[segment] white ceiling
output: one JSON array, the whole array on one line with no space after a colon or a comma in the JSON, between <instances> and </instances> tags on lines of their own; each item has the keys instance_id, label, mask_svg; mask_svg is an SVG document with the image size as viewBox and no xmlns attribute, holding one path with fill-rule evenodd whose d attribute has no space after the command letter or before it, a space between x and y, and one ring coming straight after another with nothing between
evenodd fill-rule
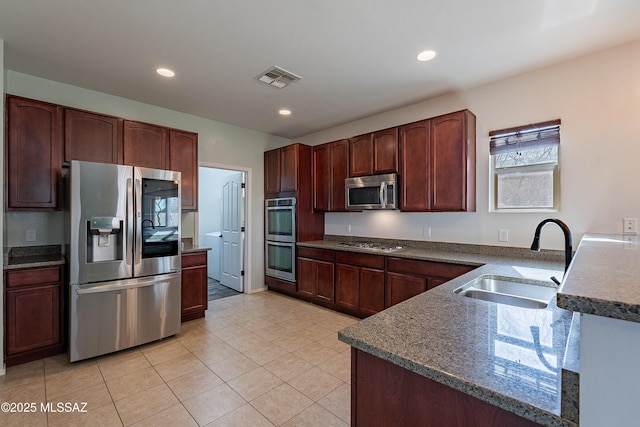
<instances>
[{"instance_id":1,"label":"white ceiling","mask_svg":"<svg viewBox=\"0 0 640 427\"><path fill-rule=\"evenodd\" d=\"M0 38L5 41L5 68L119 96L292 139L441 94L489 82L640 38L640 0L304 0L176 0L5 0L0 3ZM303 77L299 82L279 90L254 79L274 64ZM424 49L435 49L439 54L432 62L418 63L415 54ZM159 65L175 69L176 75L171 81L154 74ZM294 112L290 117L279 117L277 110L286 106Z\"/></svg>"}]
</instances>

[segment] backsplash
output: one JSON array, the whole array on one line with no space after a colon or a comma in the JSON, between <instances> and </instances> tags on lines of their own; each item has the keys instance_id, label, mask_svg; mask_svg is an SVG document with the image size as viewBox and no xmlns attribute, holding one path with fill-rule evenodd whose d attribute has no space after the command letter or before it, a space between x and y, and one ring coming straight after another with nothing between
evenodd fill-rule
<instances>
[{"instance_id":1,"label":"backsplash","mask_svg":"<svg viewBox=\"0 0 640 427\"><path fill-rule=\"evenodd\" d=\"M47 211L39 212L31 211L27 212L19 211L6 211L4 218L4 239L3 246L8 247L21 246L36 246L57 244L58 245L63 244L65 240L64 211Z\"/></svg>"}]
</instances>

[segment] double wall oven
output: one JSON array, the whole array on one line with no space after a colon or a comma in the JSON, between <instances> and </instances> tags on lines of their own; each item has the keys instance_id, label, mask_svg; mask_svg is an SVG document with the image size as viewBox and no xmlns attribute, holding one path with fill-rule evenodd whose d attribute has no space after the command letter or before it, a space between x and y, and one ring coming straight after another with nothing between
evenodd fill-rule
<instances>
[{"instance_id":1,"label":"double wall oven","mask_svg":"<svg viewBox=\"0 0 640 427\"><path fill-rule=\"evenodd\" d=\"M292 282L296 281L295 261L296 237L296 198L278 198L265 200L265 275Z\"/></svg>"}]
</instances>

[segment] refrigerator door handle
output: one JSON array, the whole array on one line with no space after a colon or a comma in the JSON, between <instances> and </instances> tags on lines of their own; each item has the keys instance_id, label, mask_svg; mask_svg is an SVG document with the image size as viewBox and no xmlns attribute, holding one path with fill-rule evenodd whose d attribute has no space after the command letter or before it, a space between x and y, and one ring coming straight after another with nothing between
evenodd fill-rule
<instances>
[{"instance_id":1,"label":"refrigerator door handle","mask_svg":"<svg viewBox=\"0 0 640 427\"><path fill-rule=\"evenodd\" d=\"M160 278L155 277L125 281L119 281L107 282L99 285L87 287L84 288L73 284L72 287L78 295L101 293L125 290L137 288L167 284L180 273L175 273L171 273Z\"/></svg>"},{"instance_id":2,"label":"refrigerator door handle","mask_svg":"<svg viewBox=\"0 0 640 427\"><path fill-rule=\"evenodd\" d=\"M80 288L76 289L76 293L80 295L118 291L126 290L136 288L159 285L165 284L169 282L165 280L165 281L137 283L135 284L107 284L84 289Z\"/></svg>"},{"instance_id":3,"label":"refrigerator door handle","mask_svg":"<svg viewBox=\"0 0 640 427\"><path fill-rule=\"evenodd\" d=\"M134 179L135 185L133 199L134 197L134 213L132 217L132 222L134 222L134 231L132 236L135 236L135 241L133 250L134 258L134 276L139 275L138 266L141 262L142 258L142 231L141 216L142 194L142 179L138 175L139 173L137 168L134 168Z\"/></svg>"},{"instance_id":4,"label":"refrigerator door handle","mask_svg":"<svg viewBox=\"0 0 640 427\"><path fill-rule=\"evenodd\" d=\"M127 178L126 187L127 196L126 197L126 207L127 215L126 224L127 230L126 247L126 264L132 267L132 256L134 241L134 226L133 215L134 211L133 194L133 187L132 178Z\"/></svg>"}]
</instances>

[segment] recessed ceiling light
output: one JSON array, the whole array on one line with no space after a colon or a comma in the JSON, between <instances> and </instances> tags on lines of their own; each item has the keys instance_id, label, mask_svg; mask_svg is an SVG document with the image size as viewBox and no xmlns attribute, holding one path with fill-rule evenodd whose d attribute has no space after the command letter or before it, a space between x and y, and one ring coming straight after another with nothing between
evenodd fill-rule
<instances>
[{"instance_id":1,"label":"recessed ceiling light","mask_svg":"<svg viewBox=\"0 0 640 427\"><path fill-rule=\"evenodd\" d=\"M175 72L169 69L165 68L157 68L156 71L159 75L166 77L173 77L175 76Z\"/></svg>"},{"instance_id":2,"label":"recessed ceiling light","mask_svg":"<svg viewBox=\"0 0 640 427\"><path fill-rule=\"evenodd\" d=\"M282 109L279 110L279 114L283 116L288 116L292 114L291 110L282 108L284 109Z\"/></svg>"},{"instance_id":3,"label":"recessed ceiling light","mask_svg":"<svg viewBox=\"0 0 640 427\"><path fill-rule=\"evenodd\" d=\"M417 60L421 62L425 62L431 60L436 57L436 52L432 50L427 50L420 52L417 56Z\"/></svg>"}]
</instances>

